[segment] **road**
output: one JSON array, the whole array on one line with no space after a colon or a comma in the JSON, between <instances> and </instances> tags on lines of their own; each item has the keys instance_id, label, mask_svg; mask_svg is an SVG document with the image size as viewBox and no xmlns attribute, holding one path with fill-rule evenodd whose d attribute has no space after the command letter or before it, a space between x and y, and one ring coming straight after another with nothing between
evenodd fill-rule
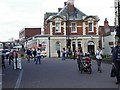
<instances>
[{"instance_id":1,"label":"road","mask_svg":"<svg viewBox=\"0 0 120 90\"><path fill-rule=\"evenodd\" d=\"M92 74L85 73L81 74L78 70L77 66L77 62L76 60L72 60L68 59L64 61L63 61L59 58L45 58L43 59L42 60L42 64L35 64L33 60L32 59L30 63L29 64L26 60L22 61L22 70L13 70L13 66L11 65L6 65L6 67L7 68L3 69L3 81L2 79L3 84L3 88L113 88L117 89L118 87L119 86L115 84L116 80L115 78L111 78L110 75L111 65L109 64L102 63L102 73L97 72L97 64L94 59L92 62Z\"/></svg>"}]
</instances>

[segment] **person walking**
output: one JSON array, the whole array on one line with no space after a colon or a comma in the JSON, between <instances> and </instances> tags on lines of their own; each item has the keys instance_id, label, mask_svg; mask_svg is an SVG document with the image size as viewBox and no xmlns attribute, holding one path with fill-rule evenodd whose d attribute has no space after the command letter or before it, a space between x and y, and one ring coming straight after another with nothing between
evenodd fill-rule
<instances>
[{"instance_id":1,"label":"person walking","mask_svg":"<svg viewBox=\"0 0 120 90\"><path fill-rule=\"evenodd\" d=\"M100 48L99 46L96 51L96 59L98 67L98 72L102 73L100 72L102 72L101 68L102 58L103 53L101 49Z\"/></svg>"},{"instance_id":2,"label":"person walking","mask_svg":"<svg viewBox=\"0 0 120 90\"><path fill-rule=\"evenodd\" d=\"M41 52L39 48L37 50L37 55L36 64L39 64L37 63L41 64Z\"/></svg>"},{"instance_id":3,"label":"person walking","mask_svg":"<svg viewBox=\"0 0 120 90\"><path fill-rule=\"evenodd\" d=\"M83 53L82 48L79 48L77 52L76 51L77 60L78 68L80 72L81 59L82 61Z\"/></svg>"},{"instance_id":4,"label":"person walking","mask_svg":"<svg viewBox=\"0 0 120 90\"><path fill-rule=\"evenodd\" d=\"M62 53L62 60L63 60L67 59L65 57L66 53L65 48L63 48Z\"/></svg>"},{"instance_id":5,"label":"person walking","mask_svg":"<svg viewBox=\"0 0 120 90\"><path fill-rule=\"evenodd\" d=\"M112 65L114 65L116 70L116 77L117 81L116 84L120 84L120 38L117 42L117 45L113 48L112 55Z\"/></svg>"}]
</instances>

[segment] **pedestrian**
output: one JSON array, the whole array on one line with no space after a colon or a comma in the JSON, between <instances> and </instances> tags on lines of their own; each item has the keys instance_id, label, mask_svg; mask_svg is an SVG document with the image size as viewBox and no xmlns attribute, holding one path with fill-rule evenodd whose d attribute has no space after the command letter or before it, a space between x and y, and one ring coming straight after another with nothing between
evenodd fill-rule
<instances>
[{"instance_id":1,"label":"pedestrian","mask_svg":"<svg viewBox=\"0 0 120 90\"><path fill-rule=\"evenodd\" d=\"M66 56L66 52L64 47L62 51L61 50L62 54L62 60L63 60L67 59L65 58Z\"/></svg>"},{"instance_id":2,"label":"pedestrian","mask_svg":"<svg viewBox=\"0 0 120 90\"><path fill-rule=\"evenodd\" d=\"M2 52L2 67L5 68L5 57Z\"/></svg>"},{"instance_id":3,"label":"pedestrian","mask_svg":"<svg viewBox=\"0 0 120 90\"><path fill-rule=\"evenodd\" d=\"M76 50L74 50L73 53L73 60L77 59L76 58Z\"/></svg>"},{"instance_id":4,"label":"pedestrian","mask_svg":"<svg viewBox=\"0 0 120 90\"><path fill-rule=\"evenodd\" d=\"M30 48L29 50L28 48L26 53L27 55L27 61L30 62L31 52Z\"/></svg>"},{"instance_id":5,"label":"pedestrian","mask_svg":"<svg viewBox=\"0 0 120 90\"><path fill-rule=\"evenodd\" d=\"M76 53L77 59L77 61L79 72L80 70L81 61L83 57L83 52L81 46Z\"/></svg>"},{"instance_id":6,"label":"pedestrian","mask_svg":"<svg viewBox=\"0 0 120 90\"><path fill-rule=\"evenodd\" d=\"M102 73L100 72L102 72L101 67L102 59L103 53L101 49L100 48L99 46L96 51L96 59L98 67L98 72Z\"/></svg>"},{"instance_id":7,"label":"pedestrian","mask_svg":"<svg viewBox=\"0 0 120 90\"><path fill-rule=\"evenodd\" d=\"M36 61L36 57L37 53L36 49L34 49L33 54L34 57L34 61Z\"/></svg>"},{"instance_id":8,"label":"pedestrian","mask_svg":"<svg viewBox=\"0 0 120 90\"><path fill-rule=\"evenodd\" d=\"M37 55L36 64L39 64L37 63L41 64L41 52L39 48L37 50Z\"/></svg>"},{"instance_id":9,"label":"pedestrian","mask_svg":"<svg viewBox=\"0 0 120 90\"><path fill-rule=\"evenodd\" d=\"M9 55L9 65L11 65L11 61L13 61L14 57L14 53L12 49Z\"/></svg>"},{"instance_id":10,"label":"pedestrian","mask_svg":"<svg viewBox=\"0 0 120 90\"><path fill-rule=\"evenodd\" d=\"M120 82L120 38L117 42L117 45L113 48L112 55L112 62L113 60L112 65L116 66L115 67L116 71L116 77L117 81L116 84L119 84Z\"/></svg>"},{"instance_id":11,"label":"pedestrian","mask_svg":"<svg viewBox=\"0 0 120 90\"><path fill-rule=\"evenodd\" d=\"M57 50L58 58L60 58L60 50Z\"/></svg>"}]
</instances>

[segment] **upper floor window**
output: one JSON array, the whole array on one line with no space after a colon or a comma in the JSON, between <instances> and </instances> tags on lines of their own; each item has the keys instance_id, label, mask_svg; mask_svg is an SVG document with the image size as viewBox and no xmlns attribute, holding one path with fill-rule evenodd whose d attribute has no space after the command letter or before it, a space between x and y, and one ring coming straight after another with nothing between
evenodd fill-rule
<instances>
[{"instance_id":1,"label":"upper floor window","mask_svg":"<svg viewBox=\"0 0 120 90\"><path fill-rule=\"evenodd\" d=\"M90 21L89 26L89 32L92 32L93 30L93 25Z\"/></svg>"},{"instance_id":2,"label":"upper floor window","mask_svg":"<svg viewBox=\"0 0 120 90\"><path fill-rule=\"evenodd\" d=\"M72 32L77 32L77 27L76 23L72 23Z\"/></svg>"},{"instance_id":3,"label":"upper floor window","mask_svg":"<svg viewBox=\"0 0 120 90\"><path fill-rule=\"evenodd\" d=\"M60 22L56 22L56 32L60 32Z\"/></svg>"}]
</instances>

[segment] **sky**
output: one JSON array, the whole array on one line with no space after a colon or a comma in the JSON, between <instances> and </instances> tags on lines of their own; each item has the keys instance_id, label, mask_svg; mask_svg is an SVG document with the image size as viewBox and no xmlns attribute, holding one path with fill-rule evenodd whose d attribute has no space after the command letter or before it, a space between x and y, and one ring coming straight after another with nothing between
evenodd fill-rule
<instances>
[{"instance_id":1,"label":"sky","mask_svg":"<svg viewBox=\"0 0 120 90\"><path fill-rule=\"evenodd\" d=\"M43 27L44 15L47 12L57 12L58 10L58 8L60 8L64 7L64 2L68 1L66 0L0 0L0 41L7 41L12 38L17 39L19 38L19 31L25 28L30 27L41 28ZM113 26L114 24L114 16L115 18L114 11L114 0L75 0L74 3L75 7L76 7L81 11L87 15L97 15L99 17L100 21L99 20L99 25L104 25L104 21L106 17L108 21L110 26Z\"/></svg>"}]
</instances>

